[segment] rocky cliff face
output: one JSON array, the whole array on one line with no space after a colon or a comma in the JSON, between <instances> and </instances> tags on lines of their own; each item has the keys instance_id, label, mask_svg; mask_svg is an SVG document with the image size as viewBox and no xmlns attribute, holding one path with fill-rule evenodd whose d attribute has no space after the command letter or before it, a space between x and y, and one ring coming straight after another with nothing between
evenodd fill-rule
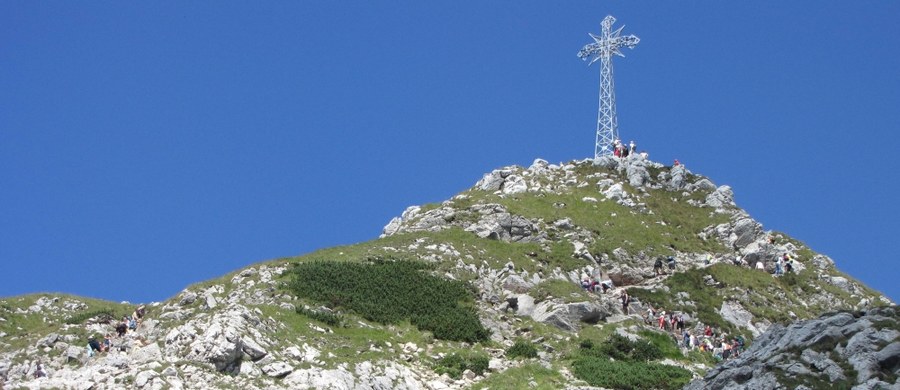
<instances>
[{"instance_id":1,"label":"rocky cliff face","mask_svg":"<svg viewBox=\"0 0 900 390\"><path fill-rule=\"evenodd\" d=\"M573 370L572 359L578 349L616 333L637 339L653 332L641 316L649 307L682 313L694 333L709 324L722 332L745 335L759 349L776 339L792 340L787 323L841 308L896 318L871 308L893 305L889 300L836 270L833 261L781 233L769 232L736 205L732 190L690 172L683 166L668 167L634 156L627 159L605 158L556 165L537 159L529 168L513 166L490 171L471 188L440 204L412 206L387 224L378 240L255 265L224 277L192 286L165 302L149 304L147 317L137 330L112 339L111 351L87 356L87 338L111 333L120 316L130 314L133 306L51 294L0 299L0 376L8 388L112 389L244 388L425 389L497 387L578 388L592 382ZM293 264L314 261L366 261L393 258L411 259L430 263L432 275L470 283L479 320L491 332L490 341L473 344L438 339L408 323L382 325L333 302L318 302L297 296L284 286ZM810 373L874 384L896 378L895 339L883 326L870 332L855 328L839 330L844 336L863 332L878 345L870 348L845 343L839 359L813 367L803 359L819 362L826 352L777 349L779 371L758 371L776 379ZM674 351L663 364L683 367L699 378L712 362ZM484 365L447 370L445 357L471 353L484 358ZM536 358L524 359L511 356L510 347L523 339L537 348ZM613 283L606 295L586 291L578 284L586 277ZM746 375L724 380L725 367L712 370L703 383L749 383ZM792 273L774 278L776 260L786 254L794 259ZM677 258L673 270L658 274L652 266L659 255ZM309 312L338 313L345 320L338 326L309 317ZM618 296L626 290L634 297L624 311ZM870 314L870 324L883 324ZM46 376L34 375L39 366Z\"/></svg>"},{"instance_id":2,"label":"rocky cliff face","mask_svg":"<svg viewBox=\"0 0 900 390\"><path fill-rule=\"evenodd\" d=\"M860 312L845 312L828 314L816 319L801 321L787 326L777 325L757 339L749 350L736 359L710 370L704 378L689 385L688 390L715 388L742 389L808 389L831 388L876 389L899 389L897 379L900 374L900 313L895 306Z\"/></svg>"}]
</instances>

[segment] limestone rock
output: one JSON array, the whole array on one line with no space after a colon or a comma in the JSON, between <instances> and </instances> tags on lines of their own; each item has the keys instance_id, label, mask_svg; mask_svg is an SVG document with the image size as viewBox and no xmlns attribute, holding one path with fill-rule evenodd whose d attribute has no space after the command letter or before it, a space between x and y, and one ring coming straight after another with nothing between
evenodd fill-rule
<instances>
[{"instance_id":1,"label":"limestone rock","mask_svg":"<svg viewBox=\"0 0 900 390\"><path fill-rule=\"evenodd\" d=\"M550 301L545 301L536 305L531 315L534 320L552 325L568 331L577 331L580 327L580 322L591 323L596 323L610 314L606 309L595 302L580 302L567 304Z\"/></svg>"},{"instance_id":2,"label":"limestone rock","mask_svg":"<svg viewBox=\"0 0 900 390\"><path fill-rule=\"evenodd\" d=\"M271 363L262 367L262 371L265 375L278 378L283 377L287 375L293 371L293 367L288 364L284 362L277 362Z\"/></svg>"},{"instance_id":3,"label":"limestone rock","mask_svg":"<svg viewBox=\"0 0 900 390\"><path fill-rule=\"evenodd\" d=\"M705 204L716 209L721 209L727 207L735 207L733 191L730 186L724 185L717 188L706 197Z\"/></svg>"}]
</instances>

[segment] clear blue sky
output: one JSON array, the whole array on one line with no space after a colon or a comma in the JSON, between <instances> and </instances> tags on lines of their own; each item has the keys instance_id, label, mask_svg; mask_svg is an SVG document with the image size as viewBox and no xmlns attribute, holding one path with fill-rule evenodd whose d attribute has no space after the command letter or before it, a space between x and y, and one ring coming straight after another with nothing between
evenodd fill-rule
<instances>
[{"instance_id":1,"label":"clear blue sky","mask_svg":"<svg viewBox=\"0 0 900 390\"><path fill-rule=\"evenodd\" d=\"M900 148L900 2L653 2L617 1L509 2L455 1L128 2L0 1L0 296L52 290L132 302L166 299L187 286L259 261L377 238L383 225L408 206L444 200L474 184L483 173L504 165L528 165L538 156L555 163L592 156L599 73L575 56L608 13L642 41L614 64L621 134L662 163L678 158L694 171L735 189L737 202L768 228L786 232L835 259L841 269L895 299L900 298L896 244L900 234L897 155Z\"/></svg>"}]
</instances>

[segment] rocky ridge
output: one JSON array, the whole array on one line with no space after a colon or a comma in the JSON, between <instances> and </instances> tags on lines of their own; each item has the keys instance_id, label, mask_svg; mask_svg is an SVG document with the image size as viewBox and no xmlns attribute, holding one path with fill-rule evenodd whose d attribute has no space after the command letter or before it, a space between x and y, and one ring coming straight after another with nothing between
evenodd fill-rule
<instances>
[{"instance_id":1,"label":"rocky ridge","mask_svg":"<svg viewBox=\"0 0 900 390\"><path fill-rule=\"evenodd\" d=\"M900 374L900 311L895 307L873 309L866 312L844 312L827 314L815 319L797 322L788 326L776 325L756 340L751 348L736 359L727 362L709 371L703 379L694 382L685 389L694 390L713 388L744 389L807 389L826 388L881 389L900 389L897 379Z\"/></svg>"},{"instance_id":2,"label":"rocky ridge","mask_svg":"<svg viewBox=\"0 0 900 390\"><path fill-rule=\"evenodd\" d=\"M255 265L218 279L189 287L166 302L150 304L148 318L136 331L114 341L114 352L86 357L85 337L111 332L100 314L70 325L67 320L90 311L96 304L74 297L47 295L2 299L0 317L0 376L10 388L101 389L127 387L152 389L201 387L258 389L301 388L366 389L388 388L427 389L467 388L544 368L558 373L548 377L535 376L534 384L552 383L552 388L586 386L570 372L564 357L575 340L595 332L614 331L633 336L642 329L640 314L651 304L651 294L667 294L695 328L715 319L735 331L767 341L766 330L781 329L780 321L815 317L827 308L864 310L893 303L838 271L833 261L781 233L769 232L736 205L731 187L719 186L681 166L667 167L636 155L626 159L610 158L554 164L538 159L529 167L510 166L488 172L470 189L438 205L411 206L385 226L380 240ZM297 307L317 308L316 303L300 300L280 286L292 263L313 260L356 260L392 256L410 257L439 265L435 272L447 278L469 280L477 293L476 305L482 322L491 332L491 343L476 348L490 357L489 370L481 375L468 371L459 378L437 373L433 361L454 351L472 349L472 345L435 340L408 326L386 326L359 319L348 327L336 328L305 319L294 312ZM656 256L663 254L678 257L677 274L702 276L701 292L717 297L711 315L696 292L675 283L671 273L658 277L651 267ZM636 297L625 314L615 298L588 293L577 287L582 277L595 275L615 283L614 295L627 288ZM796 258L797 281L770 283L775 258L786 253ZM535 361L507 358L503 350L524 337L541 348ZM730 272L745 273L761 283L752 291L731 278ZM701 375L708 367L688 361L675 363ZM764 277L747 267L759 261L765 265ZM39 360L48 376L33 377ZM778 302L783 311L766 311L759 309Z\"/></svg>"}]
</instances>

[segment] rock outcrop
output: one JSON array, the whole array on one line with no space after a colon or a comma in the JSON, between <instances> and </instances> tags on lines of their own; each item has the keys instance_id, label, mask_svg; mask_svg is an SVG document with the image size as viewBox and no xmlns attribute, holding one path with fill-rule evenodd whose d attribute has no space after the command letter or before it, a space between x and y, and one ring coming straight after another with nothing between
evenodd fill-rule
<instances>
[{"instance_id":1,"label":"rock outcrop","mask_svg":"<svg viewBox=\"0 0 900 390\"><path fill-rule=\"evenodd\" d=\"M820 318L799 322L788 326L776 325L756 339L753 345L736 359L727 362L709 371L703 379L692 382L686 389L695 390L714 388L729 389L793 389L797 388L814 389L822 388L891 389L900 388L897 379L900 375L900 312L895 306L860 312L843 312L824 315Z\"/></svg>"}]
</instances>

